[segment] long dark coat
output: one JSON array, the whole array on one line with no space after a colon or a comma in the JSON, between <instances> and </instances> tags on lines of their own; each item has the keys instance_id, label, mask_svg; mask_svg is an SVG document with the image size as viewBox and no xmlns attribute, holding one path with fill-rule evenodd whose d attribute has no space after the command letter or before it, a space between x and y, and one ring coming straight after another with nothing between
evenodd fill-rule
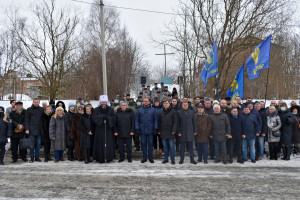
<instances>
[{"instance_id":1,"label":"long dark coat","mask_svg":"<svg viewBox=\"0 0 300 200\"><path fill-rule=\"evenodd\" d=\"M121 108L120 108L117 110L116 117L115 131L114 132L118 133L118 137L131 137L129 133L134 132L135 128L135 124L134 113L132 109L128 108L123 112Z\"/></svg>"},{"instance_id":2,"label":"long dark coat","mask_svg":"<svg viewBox=\"0 0 300 200\"><path fill-rule=\"evenodd\" d=\"M71 137L71 133L72 121L75 114L76 113L74 113L70 111L68 111L65 115L65 125L67 137L66 139L67 141L67 148L74 148L74 141Z\"/></svg>"},{"instance_id":3,"label":"long dark coat","mask_svg":"<svg viewBox=\"0 0 300 200\"><path fill-rule=\"evenodd\" d=\"M29 107L25 113L25 130L29 130L29 135L35 136L39 136L41 135L41 131L40 127L43 113L44 113L44 108L40 107L41 106L36 107L32 105L30 108Z\"/></svg>"},{"instance_id":4,"label":"long dark coat","mask_svg":"<svg viewBox=\"0 0 300 200\"><path fill-rule=\"evenodd\" d=\"M13 111L10 113L10 117L9 117L12 122L12 127L13 131L12 138L15 139L19 138L23 138L25 134L25 127L23 131L24 132L16 133L15 132L15 127L16 129L19 124L20 124L24 126L25 122L25 114L26 110L22 109L24 110L20 113L15 112L17 111Z\"/></svg>"},{"instance_id":5,"label":"long dark coat","mask_svg":"<svg viewBox=\"0 0 300 200\"><path fill-rule=\"evenodd\" d=\"M195 113L196 124L197 122L198 133L195 137L195 141L198 143L209 143L209 137L211 130L212 126L211 121L211 119L209 115L205 113L202 114L204 115L196 114Z\"/></svg>"},{"instance_id":6,"label":"long dark coat","mask_svg":"<svg viewBox=\"0 0 300 200\"><path fill-rule=\"evenodd\" d=\"M281 129L280 128L281 132L280 143L286 145L286 146L290 146L291 145L292 137L292 127L294 122L295 124L295 121L292 113L288 111L282 112L284 111L279 111L278 114L281 120L282 124Z\"/></svg>"},{"instance_id":7,"label":"long dark coat","mask_svg":"<svg viewBox=\"0 0 300 200\"><path fill-rule=\"evenodd\" d=\"M50 142L49 130L49 126L51 118L53 114L52 113L48 115L49 114L44 113L42 117L41 129L42 141L45 142Z\"/></svg>"},{"instance_id":8,"label":"long dark coat","mask_svg":"<svg viewBox=\"0 0 300 200\"><path fill-rule=\"evenodd\" d=\"M294 116L295 122L292 127L292 143L295 144L299 144L300 142L300 127L299 129L300 117L298 116Z\"/></svg>"},{"instance_id":9,"label":"long dark coat","mask_svg":"<svg viewBox=\"0 0 300 200\"><path fill-rule=\"evenodd\" d=\"M113 160L114 156L114 152L115 148L114 143L114 138L113 134L115 119L114 111L112 107L108 106L105 108L103 108L100 106L96 108L95 109L92 115L92 128L94 135L94 152L93 154L94 158L97 162L104 163L106 159L107 163L108 162ZM105 125L104 121L106 121L106 125ZM105 146L106 143L106 148Z\"/></svg>"},{"instance_id":10,"label":"long dark coat","mask_svg":"<svg viewBox=\"0 0 300 200\"><path fill-rule=\"evenodd\" d=\"M66 150L66 140L65 121L65 117L64 115L62 116L57 116L56 118L52 117L50 121L49 130L49 135L51 139L51 145L51 149L56 150ZM52 139L54 136L55 140L52 140Z\"/></svg>"},{"instance_id":11,"label":"long dark coat","mask_svg":"<svg viewBox=\"0 0 300 200\"><path fill-rule=\"evenodd\" d=\"M91 130L92 133L92 125L91 127L92 122L91 115L86 114L82 114L80 118L81 126L81 137L80 144L81 148L86 149L90 149L92 144L91 142L92 140L92 136L88 134Z\"/></svg>"},{"instance_id":12,"label":"long dark coat","mask_svg":"<svg viewBox=\"0 0 300 200\"><path fill-rule=\"evenodd\" d=\"M5 144L7 142L7 138L12 136L12 128L11 123L8 122L7 119L2 118L4 117L0 117L0 144Z\"/></svg>"},{"instance_id":13,"label":"long dark coat","mask_svg":"<svg viewBox=\"0 0 300 200\"><path fill-rule=\"evenodd\" d=\"M196 133L198 132L195 118L194 111L190 109L186 110L182 109L177 112L178 116L178 134L181 134L181 136L179 136L179 142L190 142L194 141L194 133Z\"/></svg>"},{"instance_id":14,"label":"long dark coat","mask_svg":"<svg viewBox=\"0 0 300 200\"><path fill-rule=\"evenodd\" d=\"M84 159L84 152L80 145L81 143L81 120L80 122L81 115L80 113L76 113L73 118L72 122L71 133L71 139L75 140L74 141L74 147L75 151L74 155L75 159L82 160Z\"/></svg>"},{"instance_id":15,"label":"long dark coat","mask_svg":"<svg viewBox=\"0 0 300 200\"><path fill-rule=\"evenodd\" d=\"M161 138L164 139L175 139L175 136L177 130L178 125L177 112L173 109L170 107L167 109L163 109L160 113L158 117L158 132L160 132ZM175 134L171 134L174 133L175 133Z\"/></svg>"}]
</instances>

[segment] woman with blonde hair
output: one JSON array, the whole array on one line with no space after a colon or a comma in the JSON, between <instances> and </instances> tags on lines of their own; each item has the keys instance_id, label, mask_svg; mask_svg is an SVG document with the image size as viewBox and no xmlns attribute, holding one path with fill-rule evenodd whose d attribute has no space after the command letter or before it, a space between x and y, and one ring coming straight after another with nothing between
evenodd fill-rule
<instances>
[{"instance_id":1,"label":"woman with blonde hair","mask_svg":"<svg viewBox=\"0 0 300 200\"><path fill-rule=\"evenodd\" d=\"M280 135L280 129L282 125L280 117L278 116L278 112L274 106L270 106L266 113L267 115L267 120L268 132L267 139L269 146L270 161L271 160L277 160L277 154L279 149Z\"/></svg>"},{"instance_id":2,"label":"woman with blonde hair","mask_svg":"<svg viewBox=\"0 0 300 200\"><path fill-rule=\"evenodd\" d=\"M51 140L51 147L54 151L55 156L55 160L54 162L56 163L60 161L64 161L63 155L63 151L67 150L66 149L66 137L65 124L65 120L64 109L60 107L58 107L55 112L55 113L51 119L50 122L49 129L49 133Z\"/></svg>"}]
</instances>

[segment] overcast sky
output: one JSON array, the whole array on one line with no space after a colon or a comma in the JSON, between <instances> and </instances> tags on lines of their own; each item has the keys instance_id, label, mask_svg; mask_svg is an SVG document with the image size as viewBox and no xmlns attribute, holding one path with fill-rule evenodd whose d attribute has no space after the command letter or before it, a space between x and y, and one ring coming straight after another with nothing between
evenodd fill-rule
<instances>
[{"instance_id":1,"label":"overcast sky","mask_svg":"<svg viewBox=\"0 0 300 200\"><path fill-rule=\"evenodd\" d=\"M158 46L151 41L150 36L151 34L153 38L158 39L162 36L160 32L164 30L165 23L166 24L175 16L171 15L161 14L144 12L124 9L116 9L120 14L120 18L121 24L126 26L131 37L138 42L146 56L146 60L147 60L153 65L157 65L164 66L164 57L155 55L155 54L159 53L163 53L163 46ZM108 4L114 6L147 10L159 11L164 12L169 12L173 13L176 8L178 4L178 0L103 0L104 4ZM21 12L29 9L30 4L41 0L0 0L0 7L2 22L3 24L3 18L5 18L4 9L11 5L19 8ZM88 13L91 5L83 3L76 2L69 0L56 0L58 6L67 7L73 6L81 9L86 13ZM171 66L174 61L173 56L167 56L167 64ZM82 1L91 3L95 1L92 0L80 0ZM27 12L27 16L30 20L30 17ZM171 51L167 47L167 51L170 52Z\"/></svg>"},{"instance_id":2,"label":"overcast sky","mask_svg":"<svg viewBox=\"0 0 300 200\"><path fill-rule=\"evenodd\" d=\"M120 14L120 19L121 23L127 27L130 34L132 38L136 40L141 47L146 56L146 59L153 65L157 65L164 66L164 57L155 55L157 53L163 53L163 46L158 46L150 41L150 34L157 40L162 37L161 31L163 31L165 26L174 16L172 15L160 14L137 11L122 9L117 9ZM150 10L157 11L174 13L178 5L178 0L103 0L105 4L121 7ZM42 0L0 0L0 15L2 19L5 17L4 10L7 6L12 5L18 7L23 11L29 8L30 3L36 2ZM76 2L69 0L57 0L57 5L64 7L76 7L88 13L91 5L83 3ZM172 66L176 62L173 56L167 56L167 65ZM86 2L95 2L92 0L79 0ZM299 11L296 15L300 17ZM170 52L171 50L167 48L167 51ZM299 6L300 1L297 0Z\"/></svg>"}]
</instances>

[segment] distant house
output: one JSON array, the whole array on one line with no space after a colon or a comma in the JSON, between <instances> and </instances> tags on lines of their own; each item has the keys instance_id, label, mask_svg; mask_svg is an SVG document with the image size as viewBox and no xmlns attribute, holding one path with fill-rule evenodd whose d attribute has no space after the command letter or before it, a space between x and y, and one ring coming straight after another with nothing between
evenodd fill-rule
<instances>
[{"instance_id":1,"label":"distant house","mask_svg":"<svg viewBox=\"0 0 300 200\"><path fill-rule=\"evenodd\" d=\"M4 87L0 88L1 99L5 99L3 97L10 99L25 99L21 96L23 95L27 96L24 98L28 99L29 96L31 99L36 98L43 98L43 86L41 82L41 81L34 77L30 74L23 74L17 71L12 71L7 77L4 83Z\"/></svg>"}]
</instances>

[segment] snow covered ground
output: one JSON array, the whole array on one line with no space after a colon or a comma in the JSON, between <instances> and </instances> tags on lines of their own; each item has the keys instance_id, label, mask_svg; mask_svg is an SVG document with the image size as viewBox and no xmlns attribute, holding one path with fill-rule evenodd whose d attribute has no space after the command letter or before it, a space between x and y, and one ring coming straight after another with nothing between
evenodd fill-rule
<instances>
[{"instance_id":1,"label":"snow covered ground","mask_svg":"<svg viewBox=\"0 0 300 200\"><path fill-rule=\"evenodd\" d=\"M77 161L73 162L67 161L56 163L51 162L45 163L24 163L20 160L15 164L10 164L10 151L6 157L6 165L0 167L0 199L24 198L47 199L49 198L54 199L299 199L300 195L299 187L300 181L300 156L292 156L291 161L271 161L266 158L254 164L250 162L243 164L234 163L226 165L220 164L214 164L212 160L209 160L209 164L198 163L197 165L190 164L187 156L184 165L178 165L179 158L176 156L176 165L166 164L162 164L161 155L156 155L155 164L148 163L140 164L140 158L135 157L132 164L126 161L122 163L114 162L105 164L93 163L87 165Z\"/></svg>"}]
</instances>

